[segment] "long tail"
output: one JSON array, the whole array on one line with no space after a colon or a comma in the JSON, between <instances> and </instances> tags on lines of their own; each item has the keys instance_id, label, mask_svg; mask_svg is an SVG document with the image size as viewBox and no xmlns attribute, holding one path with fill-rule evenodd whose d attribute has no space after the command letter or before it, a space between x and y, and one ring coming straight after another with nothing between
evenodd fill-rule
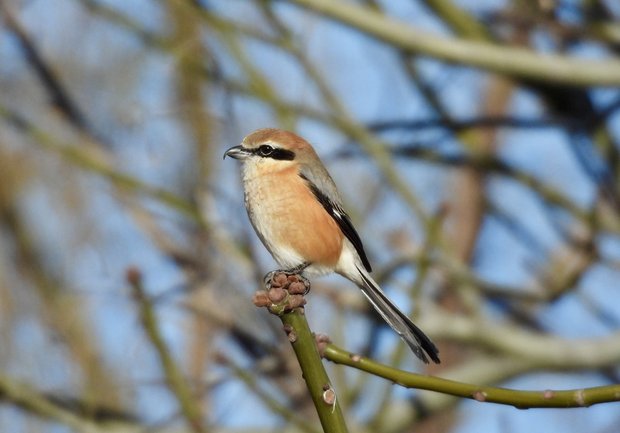
<instances>
[{"instance_id":1,"label":"long tail","mask_svg":"<svg viewBox=\"0 0 620 433\"><path fill-rule=\"evenodd\" d=\"M374 280L370 276L366 271L356 266L361 278L361 284L357 283L363 293L383 319L395 330L411 349L416 356L426 363L429 363L427 356L435 363L441 363L438 355L439 351L431 340L403 313L393 304Z\"/></svg>"}]
</instances>

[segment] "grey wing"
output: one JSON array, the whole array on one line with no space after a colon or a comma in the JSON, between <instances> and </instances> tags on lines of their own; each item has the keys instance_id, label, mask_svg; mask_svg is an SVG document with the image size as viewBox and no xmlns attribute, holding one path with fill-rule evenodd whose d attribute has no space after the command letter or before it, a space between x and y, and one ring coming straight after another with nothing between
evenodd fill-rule
<instances>
[{"instance_id":1,"label":"grey wing","mask_svg":"<svg viewBox=\"0 0 620 433\"><path fill-rule=\"evenodd\" d=\"M328 213L336 222L346 238L349 240L354 247L365 269L371 273L371 266L364 250L362 242L349 217L343 209L341 204L341 200L334 183L327 171L322 166L312 169L302 166L299 175L305 180L317 199Z\"/></svg>"}]
</instances>

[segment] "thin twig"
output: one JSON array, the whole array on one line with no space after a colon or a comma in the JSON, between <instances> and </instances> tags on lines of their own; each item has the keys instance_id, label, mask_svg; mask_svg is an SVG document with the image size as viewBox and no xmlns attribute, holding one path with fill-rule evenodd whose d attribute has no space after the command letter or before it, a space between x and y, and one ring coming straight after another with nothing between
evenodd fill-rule
<instances>
[{"instance_id":1,"label":"thin twig","mask_svg":"<svg viewBox=\"0 0 620 433\"><path fill-rule=\"evenodd\" d=\"M532 408L558 408L587 407L597 404L620 401L620 384L570 390L560 390L523 391L464 383L436 377L422 375L408 372L384 365L367 358L344 351L330 343L325 350L325 358L336 363L353 367L366 372L382 377L406 388L423 389L475 400L481 402L488 402L514 406L521 409Z\"/></svg>"}]
</instances>

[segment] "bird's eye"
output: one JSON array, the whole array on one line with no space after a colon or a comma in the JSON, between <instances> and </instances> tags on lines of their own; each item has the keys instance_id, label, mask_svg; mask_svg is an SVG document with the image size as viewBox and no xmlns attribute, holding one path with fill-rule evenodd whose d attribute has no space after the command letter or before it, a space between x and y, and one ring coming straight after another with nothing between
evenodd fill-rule
<instances>
[{"instance_id":1,"label":"bird's eye","mask_svg":"<svg viewBox=\"0 0 620 433\"><path fill-rule=\"evenodd\" d=\"M262 156L268 156L272 154L274 150L274 149L272 146L268 145L261 145L258 149L258 153Z\"/></svg>"}]
</instances>

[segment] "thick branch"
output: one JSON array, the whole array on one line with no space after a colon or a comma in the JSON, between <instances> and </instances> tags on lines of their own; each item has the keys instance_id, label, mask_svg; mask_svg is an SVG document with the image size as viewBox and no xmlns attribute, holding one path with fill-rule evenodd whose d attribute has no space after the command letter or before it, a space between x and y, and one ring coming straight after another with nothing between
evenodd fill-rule
<instances>
[{"instance_id":1,"label":"thick branch","mask_svg":"<svg viewBox=\"0 0 620 433\"><path fill-rule=\"evenodd\" d=\"M271 274L267 282L268 292L259 291L254 299L255 305L268 307L269 311L280 318L284 326L285 331L294 351L302 371L303 377L316 409L324 431L332 433L344 433L348 431L334 390L324 367L313 335L306 320L303 307L304 302L303 295L309 288L309 283L295 275L287 275L282 272L277 271Z\"/></svg>"},{"instance_id":2,"label":"thick branch","mask_svg":"<svg viewBox=\"0 0 620 433\"><path fill-rule=\"evenodd\" d=\"M476 67L509 76L582 86L620 86L620 61L616 60L593 61L558 55L548 55L538 54L527 49L448 37L439 36L418 30L404 23L367 8L352 3L327 0L287 0L290 2L326 16L405 51L431 56L442 60Z\"/></svg>"}]
</instances>

